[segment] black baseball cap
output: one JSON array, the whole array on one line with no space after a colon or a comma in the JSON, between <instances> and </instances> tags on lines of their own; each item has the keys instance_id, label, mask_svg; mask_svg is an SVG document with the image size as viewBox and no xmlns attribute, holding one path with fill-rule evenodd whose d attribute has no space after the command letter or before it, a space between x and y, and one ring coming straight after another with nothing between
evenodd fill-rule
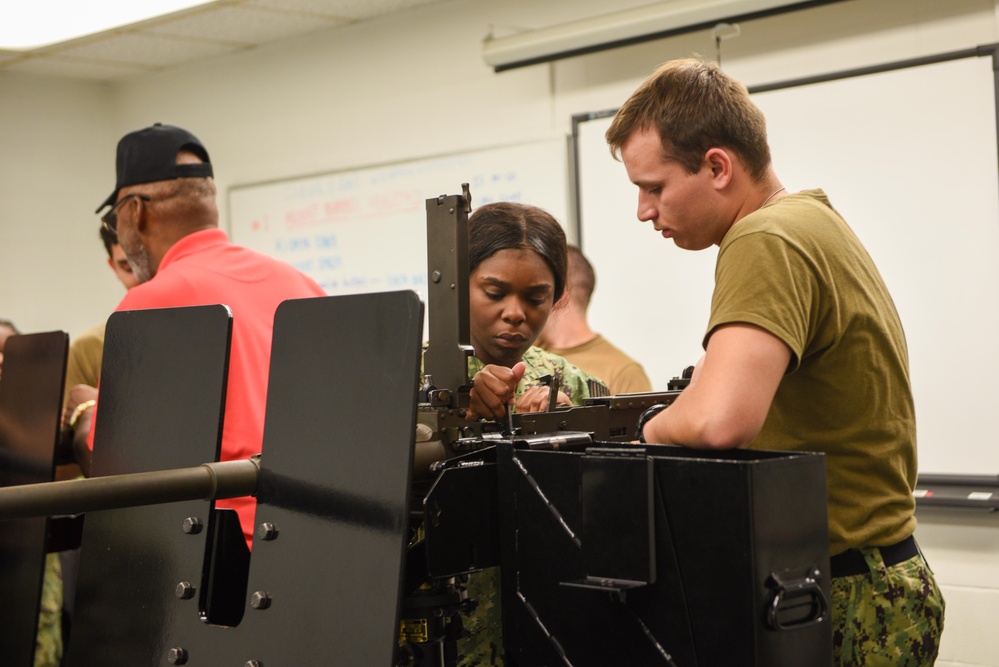
<instances>
[{"instance_id":1,"label":"black baseball cap","mask_svg":"<svg viewBox=\"0 0 999 667\"><path fill-rule=\"evenodd\" d=\"M184 129L174 126L156 123L152 126L126 134L118 143L116 165L117 177L115 189L107 199L96 209L95 213L114 204L121 188L139 184L169 180L182 177L212 177L213 172L207 150L196 136ZM205 162L195 164L176 164L177 155L182 150L190 151Z\"/></svg>"}]
</instances>

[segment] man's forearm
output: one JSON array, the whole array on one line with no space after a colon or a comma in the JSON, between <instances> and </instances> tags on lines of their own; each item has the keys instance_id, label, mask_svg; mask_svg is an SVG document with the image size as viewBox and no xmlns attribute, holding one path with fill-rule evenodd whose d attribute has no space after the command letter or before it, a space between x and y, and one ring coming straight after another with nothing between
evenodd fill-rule
<instances>
[{"instance_id":1,"label":"man's forearm","mask_svg":"<svg viewBox=\"0 0 999 667\"><path fill-rule=\"evenodd\" d=\"M79 415L73 427L74 430L72 443L73 447L74 457L84 475L90 477L92 452L88 442L89 433L94 410L92 408L86 410Z\"/></svg>"}]
</instances>

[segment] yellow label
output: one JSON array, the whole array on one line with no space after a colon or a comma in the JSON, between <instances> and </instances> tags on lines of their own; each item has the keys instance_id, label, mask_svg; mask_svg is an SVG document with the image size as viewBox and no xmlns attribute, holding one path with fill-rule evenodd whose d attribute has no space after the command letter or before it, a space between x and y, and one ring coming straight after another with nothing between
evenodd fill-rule
<instances>
[{"instance_id":1,"label":"yellow label","mask_svg":"<svg viewBox=\"0 0 999 667\"><path fill-rule=\"evenodd\" d=\"M400 626L400 641L418 643L426 643L429 639L427 619L402 619Z\"/></svg>"}]
</instances>

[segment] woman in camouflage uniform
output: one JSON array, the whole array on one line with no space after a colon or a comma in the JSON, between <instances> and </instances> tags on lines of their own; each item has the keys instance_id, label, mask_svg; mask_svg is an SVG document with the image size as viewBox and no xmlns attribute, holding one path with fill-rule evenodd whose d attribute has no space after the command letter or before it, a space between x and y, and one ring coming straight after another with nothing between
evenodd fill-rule
<instances>
[{"instance_id":1,"label":"woman in camouflage uniform","mask_svg":"<svg viewBox=\"0 0 999 667\"><path fill-rule=\"evenodd\" d=\"M533 346L565 288L567 272L567 247L563 229L550 214L534 206L505 202L480 206L469 218L470 299L470 338L476 355L469 360L469 374L473 379L470 411L473 419L504 419L508 404L513 402L516 413L546 410L550 388L536 384L539 377L558 371L562 379L562 391L556 400L560 404L579 404L590 395L590 383L599 381L563 358ZM464 624L470 635L458 643L460 665L504 665L498 567L470 575L467 594L478 601L478 606Z\"/></svg>"}]
</instances>

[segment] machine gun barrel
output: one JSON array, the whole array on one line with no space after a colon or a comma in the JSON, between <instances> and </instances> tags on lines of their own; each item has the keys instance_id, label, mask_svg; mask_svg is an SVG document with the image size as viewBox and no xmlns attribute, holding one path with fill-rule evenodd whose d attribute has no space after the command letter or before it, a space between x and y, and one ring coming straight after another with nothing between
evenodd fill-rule
<instances>
[{"instance_id":1,"label":"machine gun barrel","mask_svg":"<svg viewBox=\"0 0 999 667\"><path fill-rule=\"evenodd\" d=\"M33 517L62 515L109 509L167 503L198 499L217 499L256 495L260 467L257 458L252 459L207 463L196 467L13 486L0 488L0 521Z\"/></svg>"}]
</instances>

